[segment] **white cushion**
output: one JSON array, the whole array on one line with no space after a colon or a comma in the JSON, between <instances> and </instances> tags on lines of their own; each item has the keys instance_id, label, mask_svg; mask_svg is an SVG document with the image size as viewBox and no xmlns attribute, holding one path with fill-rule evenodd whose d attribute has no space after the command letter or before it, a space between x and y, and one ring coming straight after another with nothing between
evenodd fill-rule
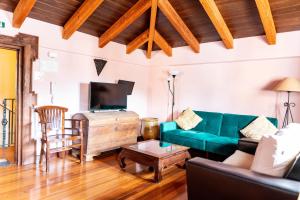
<instances>
[{"instance_id":1,"label":"white cushion","mask_svg":"<svg viewBox=\"0 0 300 200\"><path fill-rule=\"evenodd\" d=\"M181 115L175 120L179 127L185 130L189 130L197 126L197 124L201 122L202 120L202 118L195 113L192 109L189 108L187 109L181 113Z\"/></svg>"},{"instance_id":2,"label":"white cushion","mask_svg":"<svg viewBox=\"0 0 300 200\"><path fill-rule=\"evenodd\" d=\"M300 133L300 124L298 123L291 123L285 128L280 130L275 134L278 135L292 134L296 134L299 135Z\"/></svg>"},{"instance_id":3,"label":"white cushion","mask_svg":"<svg viewBox=\"0 0 300 200\"><path fill-rule=\"evenodd\" d=\"M253 161L254 155L249 154L238 150L236 150L234 154L233 154L222 162L225 164L231 165L233 166L246 169L250 169L251 166Z\"/></svg>"},{"instance_id":4,"label":"white cushion","mask_svg":"<svg viewBox=\"0 0 300 200\"><path fill-rule=\"evenodd\" d=\"M260 140L263 135L270 134L275 134L278 130L267 118L263 116L260 116L257 118L246 127L240 131L243 135L249 138L255 139L256 140Z\"/></svg>"},{"instance_id":5,"label":"white cushion","mask_svg":"<svg viewBox=\"0 0 300 200\"><path fill-rule=\"evenodd\" d=\"M269 135L263 136L261 140L258 145L254 158L251 168L252 171L277 177L283 177L288 170L292 163L295 158L300 151L300 134L292 134L290 131L294 129L285 128L281 130L275 135Z\"/></svg>"}]
</instances>

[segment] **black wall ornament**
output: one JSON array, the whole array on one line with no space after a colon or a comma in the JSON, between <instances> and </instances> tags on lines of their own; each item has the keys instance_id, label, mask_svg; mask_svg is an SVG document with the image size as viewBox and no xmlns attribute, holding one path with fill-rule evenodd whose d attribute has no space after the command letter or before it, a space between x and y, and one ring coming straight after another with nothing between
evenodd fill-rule
<instances>
[{"instance_id":1,"label":"black wall ornament","mask_svg":"<svg viewBox=\"0 0 300 200\"><path fill-rule=\"evenodd\" d=\"M107 62L106 60L98 59L94 59L94 61L96 68L98 76L100 75L103 69Z\"/></svg>"}]
</instances>

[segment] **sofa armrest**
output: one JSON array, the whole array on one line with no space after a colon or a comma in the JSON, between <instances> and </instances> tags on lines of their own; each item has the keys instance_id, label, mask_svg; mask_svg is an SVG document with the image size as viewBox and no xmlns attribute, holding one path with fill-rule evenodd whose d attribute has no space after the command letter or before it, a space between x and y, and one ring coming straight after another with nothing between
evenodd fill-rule
<instances>
[{"instance_id":1,"label":"sofa armrest","mask_svg":"<svg viewBox=\"0 0 300 200\"><path fill-rule=\"evenodd\" d=\"M238 150L251 154L253 154L254 155L256 151L258 144L259 141L254 139L248 138L240 138L238 144Z\"/></svg>"},{"instance_id":2,"label":"sofa armrest","mask_svg":"<svg viewBox=\"0 0 300 200\"><path fill-rule=\"evenodd\" d=\"M163 132L174 130L178 129L177 128L177 125L175 121L171 121L173 122L164 122L160 124L160 130L161 134Z\"/></svg>"},{"instance_id":3,"label":"sofa armrest","mask_svg":"<svg viewBox=\"0 0 300 200\"><path fill-rule=\"evenodd\" d=\"M220 162L199 158L195 158L188 161L186 166L187 170L187 177L188 199L191 200L205 199L224 200L236 200L240 199L247 200L266 200L264 199L273 200L297 200L300 189L300 182L295 181L282 178L277 178L255 173L248 170L235 167Z\"/></svg>"}]
</instances>

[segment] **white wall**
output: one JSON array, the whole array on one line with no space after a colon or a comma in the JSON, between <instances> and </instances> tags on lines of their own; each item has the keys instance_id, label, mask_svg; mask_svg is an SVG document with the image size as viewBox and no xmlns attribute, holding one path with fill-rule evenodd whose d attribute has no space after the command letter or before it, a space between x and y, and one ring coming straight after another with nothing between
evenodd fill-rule
<instances>
[{"instance_id":1,"label":"white wall","mask_svg":"<svg viewBox=\"0 0 300 200\"><path fill-rule=\"evenodd\" d=\"M168 70L178 70L182 73L176 78L176 104L175 111L180 112L188 107L198 110L202 110L233 113L261 115L277 117L281 120L284 114L284 110L283 103L286 99L286 93L280 93L270 90L276 81L286 77L295 77L300 79L300 31L292 32L278 34L277 45L267 45L263 37L254 37L235 40L235 48L230 50L224 48L222 43L218 42L201 44L201 50L200 54L195 54L187 47L175 48L173 57L169 58L157 53L151 61L151 85L152 83L149 102L149 110L150 114L160 118L163 121L170 117L171 111L171 100L167 85ZM299 93L292 93L292 99L298 106L293 111L296 121L300 123L300 97Z\"/></svg>"},{"instance_id":2,"label":"white wall","mask_svg":"<svg viewBox=\"0 0 300 200\"><path fill-rule=\"evenodd\" d=\"M148 92L149 72L148 63L142 51L138 50L128 56L126 53L126 46L112 42L102 49L98 47L98 38L83 33L77 32L68 40L63 40L61 34L62 28L58 26L32 19L27 18L22 26L19 30L12 28L11 23L12 17L12 13L0 10L0 19L6 21L6 29L0 29L0 34L15 36L19 32L39 36L39 60L35 61L33 69L35 78L39 74L40 78L33 81L33 88L38 94L38 105L50 104L50 80L54 85L54 104L69 107L69 115L83 110L82 105L87 103L87 98L81 97L87 93L81 89L81 84L87 84L91 81L106 82L114 83L121 79L136 82L132 95L128 97L128 109L135 111L142 117L147 116L147 104ZM51 59L47 56L49 52L55 52L58 56L55 60L58 64L58 70L55 72L46 72L40 70L40 61ZM108 61L99 77L98 77L93 59L100 58ZM80 102L83 98L86 102Z\"/></svg>"},{"instance_id":3,"label":"white wall","mask_svg":"<svg viewBox=\"0 0 300 200\"><path fill-rule=\"evenodd\" d=\"M42 75L40 80L33 81L34 89L38 94L38 104L41 105L50 104L50 98L51 100L49 82L53 81L54 104L68 107L70 114L80 111L85 111L89 108L87 106L88 100L88 89L87 85L91 81L116 83L119 79L133 81L136 83L132 95L128 96L128 109L135 111L142 116L147 116L148 77L148 67L116 61L108 61L99 77L96 72L94 61L93 62L94 57L80 54L60 51L55 51L51 50L51 52L57 52L58 54L57 62L60 64L57 72L46 72ZM44 47L40 49L40 59L47 58L48 51L50 50ZM34 71L39 71L39 64L35 64Z\"/></svg>"}]
</instances>

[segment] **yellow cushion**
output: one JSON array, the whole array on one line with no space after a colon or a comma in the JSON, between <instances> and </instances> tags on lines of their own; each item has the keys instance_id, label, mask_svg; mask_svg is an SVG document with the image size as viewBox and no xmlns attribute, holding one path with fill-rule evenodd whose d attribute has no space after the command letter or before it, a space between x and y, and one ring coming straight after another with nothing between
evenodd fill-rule
<instances>
[{"instance_id":1,"label":"yellow cushion","mask_svg":"<svg viewBox=\"0 0 300 200\"><path fill-rule=\"evenodd\" d=\"M193 112L192 109L189 108L187 109L181 113L181 115L175 120L178 125L181 129L188 130L189 130L197 126L197 124L201 122L202 120L202 118Z\"/></svg>"},{"instance_id":2,"label":"yellow cushion","mask_svg":"<svg viewBox=\"0 0 300 200\"><path fill-rule=\"evenodd\" d=\"M243 135L249 138L259 140L261 139L263 135L270 135L275 134L278 130L267 118L263 116L260 116L257 118L246 127L240 131Z\"/></svg>"}]
</instances>

